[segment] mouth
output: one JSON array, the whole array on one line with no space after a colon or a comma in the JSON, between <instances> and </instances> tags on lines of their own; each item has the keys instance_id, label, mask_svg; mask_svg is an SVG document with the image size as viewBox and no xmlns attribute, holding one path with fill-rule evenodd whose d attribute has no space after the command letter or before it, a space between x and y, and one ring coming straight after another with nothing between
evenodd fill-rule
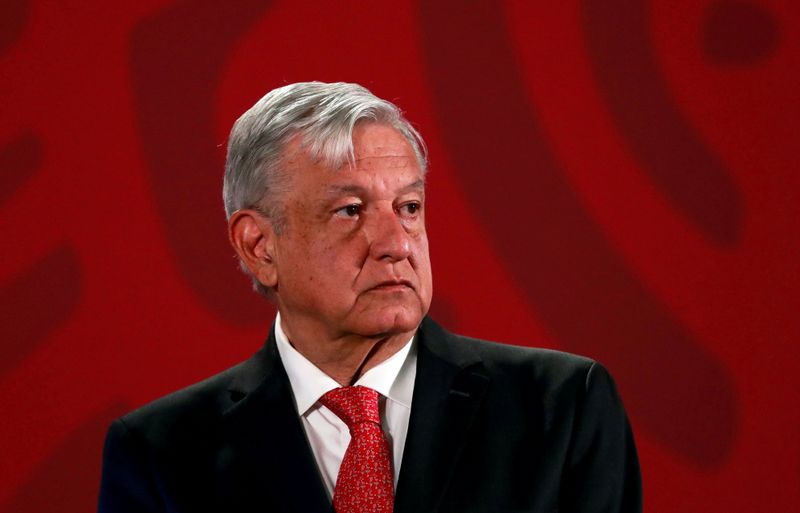
<instances>
[{"instance_id":1,"label":"mouth","mask_svg":"<svg viewBox=\"0 0 800 513\"><path fill-rule=\"evenodd\" d=\"M379 283L370 289L372 290L379 291L385 291L389 292L394 291L400 291L414 288L411 282L407 280L387 280Z\"/></svg>"}]
</instances>

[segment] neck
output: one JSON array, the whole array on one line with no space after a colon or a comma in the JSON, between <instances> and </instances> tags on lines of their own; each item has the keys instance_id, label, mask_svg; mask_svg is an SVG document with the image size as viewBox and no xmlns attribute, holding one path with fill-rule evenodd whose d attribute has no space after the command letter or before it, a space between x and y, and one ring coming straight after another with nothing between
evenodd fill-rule
<instances>
[{"instance_id":1,"label":"neck","mask_svg":"<svg viewBox=\"0 0 800 513\"><path fill-rule=\"evenodd\" d=\"M413 331L385 335L373 337L350 334L335 336L295 329L292 323L281 317L281 327L294 348L307 359L342 386L351 386L366 372L389 358L400 350L412 337Z\"/></svg>"}]
</instances>

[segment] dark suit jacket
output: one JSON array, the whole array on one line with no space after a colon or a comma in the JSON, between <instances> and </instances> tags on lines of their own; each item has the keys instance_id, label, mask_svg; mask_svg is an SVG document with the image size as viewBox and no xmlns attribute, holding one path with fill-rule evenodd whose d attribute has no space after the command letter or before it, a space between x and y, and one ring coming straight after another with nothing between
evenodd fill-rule
<instances>
[{"instance_id":1,"label":"dark suit jacket","mask_svg":"<svg viewBox=\"0 0 800 513\"><path fill-rule=\"evenodd\" d=\"M408 434L396 492L395 513L528 511L535 512L640 512L641 492L638 462L630 427L611 378L602 366L586 358L559 352L495 344L450 334L426 318L418 331L418 365ZM100 512L190 512L194 511L333 512L293 402L289 381L279 358L273 333L261 350L248 360L212 378L158 400L113 422L105 446L99 508Z\"/></svg>"}]
</instances>

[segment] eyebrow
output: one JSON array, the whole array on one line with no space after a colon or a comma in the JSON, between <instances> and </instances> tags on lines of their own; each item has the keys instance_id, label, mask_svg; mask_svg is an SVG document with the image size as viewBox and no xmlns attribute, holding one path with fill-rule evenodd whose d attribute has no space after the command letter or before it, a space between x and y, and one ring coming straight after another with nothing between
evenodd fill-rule
<instances>
[{"instance_id":1,"label":"eyebrow","mask_svg":"<svg viewBox=\"0 0 800 513\"><path fill-rule=\"evenodd\" d=\"M327 193L328 196L332 196L344 194L362 195L367 191L364 187L352 184L347 184L345 185L333 185L328 188ZM398 192L400 194L405 194L412 191L424 190L425 186L425 183L423 179L418 179L413 182L401 188Z\"/></svg>"}]
</instances>

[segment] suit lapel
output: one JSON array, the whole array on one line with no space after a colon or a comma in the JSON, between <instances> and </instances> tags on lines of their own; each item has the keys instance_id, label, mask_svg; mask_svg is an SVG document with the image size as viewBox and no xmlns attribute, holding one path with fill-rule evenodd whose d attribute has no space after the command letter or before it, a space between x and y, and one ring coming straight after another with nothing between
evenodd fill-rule
<instances>
[{"instance_id":1,"label":"suit lapel","mask_svg":"<svg viewBox=\"0 0 800 513\"><path fill-rule=\"evenodd\" d=\"M272 331L269 340L248 368L243 369L230 388L232 396L244 397L224 413L220 457L220 475L226 476L222 486L222 501L250 510L257 504L267 511L330 512L334 511L325 491L311 450L295 407L288 378L279 358Z\"/></svg>"},{"instance_id":2,"label":"suit lapel","mask_svg":"<svg viewBox=\"0 0 800 513\"><path fill-rule=\"evenodd\" d=\"M427 317L420 326L417 370L409 428L399 477L394 513L432 512L437 510L448 487L469 431L482 400L489 381L483 372L481 362L463 343L453 344L448 340L451 336Z\"/></svg>"}]
</instances>

